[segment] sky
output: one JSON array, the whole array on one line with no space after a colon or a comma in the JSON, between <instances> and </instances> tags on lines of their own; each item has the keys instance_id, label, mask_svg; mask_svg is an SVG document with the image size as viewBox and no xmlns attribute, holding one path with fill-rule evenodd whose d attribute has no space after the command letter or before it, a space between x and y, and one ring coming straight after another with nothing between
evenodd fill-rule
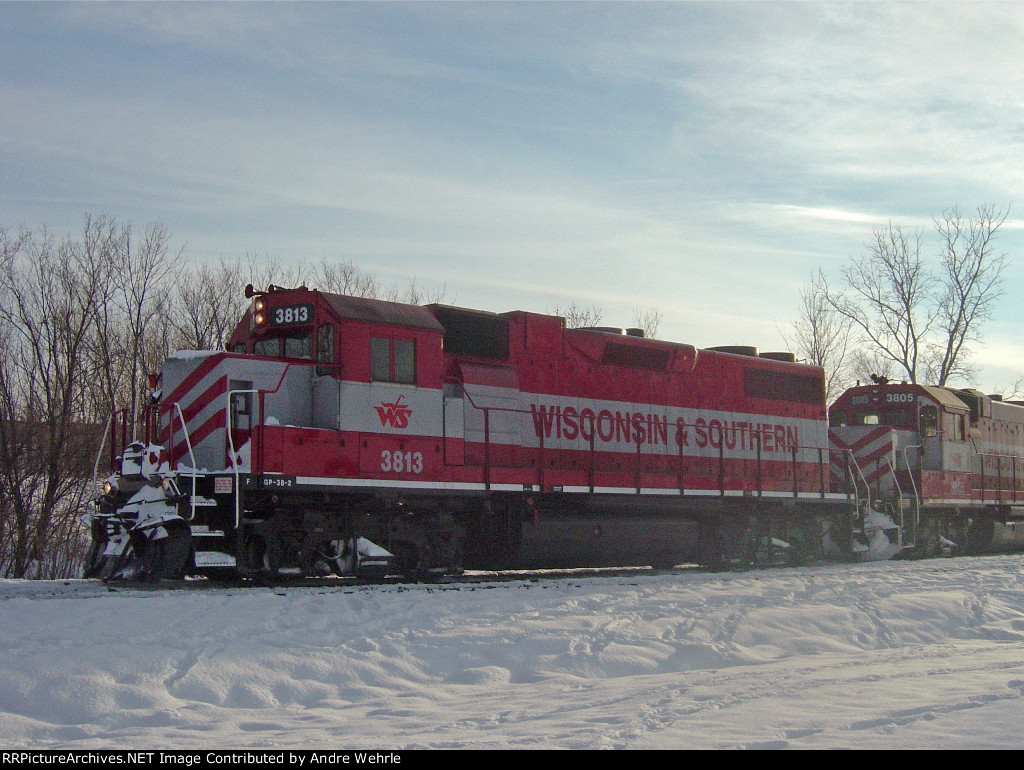
<instances>
[{"instance_id":1,"label":"sky","mask_svg":"<svg viewBox=\"0 0 1024 770\"><path fill-rule=\"evenodd\" d=\"M632 326L634 309L662 312L658 337L698 345L750 345L780 351L798 313L800 291L819 267L835 282L846 262L864 254L873 229L891 223L925 233L924 256L938 253L932 219L955 206L967 215L983 204L1011 210L997 243L1010 257L1003 299L974 351L981 389L992 393L1024 376L1019 300L1024 292L1024 5L1017 3L534 2L228 3L0 3L0 226L47 225L58 234L78 231L87 212L141 225L160 220L193 262L259 255L287 264L351 260L386 283L444 288L450 303L496 311L598 306L609 326Z\"/></svg>"},{"instance_id":2,"label":"sky","mask_svg":"<svg viewBox=\"0 0 1024 770\"><path fill-rule=\"evenodd\" d=\"M174 590L107 585L94 581L0 581L0 749L350 749L1021 749L1024 745L1024 564L1020 555L966 558L834 565L715 574L686 571L452 585L382 585Z\"/></svg>"}]
</instances>

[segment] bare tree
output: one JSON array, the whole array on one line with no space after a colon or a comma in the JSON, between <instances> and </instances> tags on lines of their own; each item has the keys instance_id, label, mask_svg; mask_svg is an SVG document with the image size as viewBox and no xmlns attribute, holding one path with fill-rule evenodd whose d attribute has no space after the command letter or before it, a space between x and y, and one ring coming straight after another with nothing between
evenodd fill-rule
<instances>
[{"instance_id":1,"label":"bare tree","mask_svg":"<svg viewBox=\"0 0 1024 770\"><path fill-rule=\"evenodd\" d=\"M553 315L562 316L565 320L567 328L578 328L599 326L604 315L602 309L596 305L585 307L574 302L565 308L556 306L549 312Z\"/></svg>"},{"instance_id":2,"label":"bare tree","mask_svg":"<svg viewBox=\"0 0 1024 770\"><path fill-rule=\"evenodd\" d=\"M122 226L118 246L119 261L117 267L120 274L116 299L124 318L128 345L128 366L125 373L130 384L129 411L133 432L138 422L140 395L139 388L143 381L144 367L145 335L150 321L159 314L168 292L167 279L180 265L183 251L172 255L169 250L170 236L165 226L159 223L151 223L141 230L137 241L131 223Z\"/></svg>"},{"instance_id":3,"label":"bare tree","mask_svg":"<svg viewBox=\"0 0 1024 770\"><path fill-rule=\"evenodd\" d=\"M874 229L867 256L854 260L841 271L850 294L828 292L826 296L835 311L855 325L870 346L900 367L911 382L917 382L918 372L927 336L935 320L936 313L930 300L935 282L921 258L922 235L919 231L909 235L891 221L887 227Z\"/></svg>"},{"instance_id":4,"label":"bare tree","mask_svg":"<svg viewBox=\"0 0 1024 770\"><path fill-rule=\"evenodd\" d=\"M942 239L941 265L943 270L942 291L938 298L938 324L943 337L929 349L928 374L931 381L943 386L951 376L959 375L969 378L974 371L966 362L966 342L978 339L978 327L991 317L993 306L1002 295L1002 275L1007 263L1007 255L995 252L993 239L1007 218L1009 211L979 205L975 217L964 218L956 208L944 212L942 218L935 220L935 227Z\"/></svg>"},{"instance_id":5,"label":"bare tree","mask_svg":"<svg viewBox=\"0 0 1024 770\"><path fill-rule=\"evenodd\" d=\"M848 354L851 348L853 333L850 324L836 310L828 299L828 286L824 273L820 269L800 292L800 315L792 325L792 338L783 332L783 337L797 356L806 360L813 365L822 367L825 371L826 399L829 404L843 391L849 380L849 368Z\"/></svg>"},{"instance_id":6,"label":"bare tree","mask_svg":"<svg viewBox=\"0 0 1024 770\"><path fill-rule=\"evenodd\" d=\"M402 302L407 304L420 305L449 302L454 300L449 297L446 285L442 284L428 289L424 289L418 286L416 277L411 277L404 291L393 286L384 297L390 301Z\"/></svg>"},{"instance_id":7,"label":"bare tree","mask_svg":"<svg viewBox=\"0 0 1024 770\"><path fill-rule=\"evenodd\" d=\"M5 230L0 232L0 337L4 348L0 364L0 487L3 491L0 563L5 577L67 577L65 570L81 555L67 550L82 542L79 520L99 431L85 408L83 396L89 376L88 351L99 299L104 295L104 271L94 269L95 252L68 237L57 242L45 229L34 235L23 230L14 238Z\"/></svg>"},{"instance_id":8,"label":"bare tree","mask_svg":"<svg viewBox=\"0 0 1024 770\"><path fill-rule=\"evenodd\" d=\"M861 347L853 350L849 357L849 365L850 380L855 380L858 384L871 382L878 378L886 380L896 380L901 376L895 362L876 351L869 348Z\"/></svg>"},{"instance_id":9,"label":"bare tree","mask_svg":"<svg viewBox=\"0 0 1024 770\"><path fill-rule=\"evenodd\" d=\"M84 395L87 413L96 416L107 416L115 410L125 395L127 384L122 376L128 350L127 335L116 298L120 274L118 268L118 224L106 215L94 216L88 214L84 217L80 247L83 261L90 273L98 277L92 328L87 340L87 363L89 374L87 389Z\"/></svg>"},{"instance_id":10,"label":"bare tree","mask_svg":"<svg viewBox=\"0 0 1024 770\"><path fill-rule=\"evenodd\" d=\"M1009 211L981 205L974 217L963 217L955 207L933 221L942 243L939 259L941 268L937 275L929 270L922 258L922 232L906 233L895 224L874 230L867 256L853 260L842 272L847 291L838 293L826 289L826 296L833 309L853 324L871 351L894 363L904 378L916 383L921 377L942 386L953 376L970 377L967 342L976 339L981 326L990 316L995 303L1002 294L1002 274L1008 258L994 249L994 239Z\"/></svg>"},{"instance_id":11,"label":"bare tree","mask_svg":"<svg viewBox=\"0 0 1024 770\"><path fill-rule=\"evenodd\" d=\"M633 311L633 318L635 327L642 329L646 338L655 338L663 316L661 312L655 309L642 310L636 307Z\"/></svg>"},{"instance_id":12,"label":"bare tree","mask_svg":"<svg viewBox=\"0 0 1024 770\"><path fill-rule=\"evenodd\" d=\"M604 310L595 304L585 306L574 302L565 307L556 306L548 312L554 315L563 317L567 328L583 328L600 326L604 316ZM632 312L634 327L642 330L644 337L655 338L664 314L653 308L645 310L635 307Z\"/></svg>"},{"instance_id":13,"label":"bare tree","mask_svg":"<svg viewBox=\"0 0 1024 770\"><path fill-rule=\"evenodd\" d=\"M177 283L174 310L168 314L166 324L172 326L177 334L171 347L196 350L223 349L236 326L244 314L247 302L242 289L246 282L245 269L240 261L229 261L222 258L217 265L202 264L187 273L184 280ZM171 351L165 349L164 356Z\"/></svg>"},{"instance_id":14,"label":"bare tree","mask_svg":"<svg viewBox=\"0 0 1024 770\"><path fill-rule=\"evenodd\" d=\"M282 286L292 288L308 284L310 269L304 264L291 264L283 267L280 261L268 255L261 256L247 252L243 265L243 272L247 277L246 283L250 283L259 288L266 288L271 285Z\"/></svg>"},{"instance_id":15,"label":"bare tree","mask_svg":"<svg viewBox=\"0 0 1024 770\"><path fill-rule=\"evenodd\" d=\"M317 268L313 279L318 288L326 292L358 297L373 298L380 296L381 290L378 282L375 276L357 267L353 261L333 262L323 259Z\"/></svg>"},{"instance_id":16,"label":"bare tree","mask_svg":"<svg viewBox=\"0 0 1024 770\"><path fill-rule=\"evenodd\" d=\"M163 324L153 320L165 317L180 255L169 254L167 229L157 223L136 231L130 223L120 224L108 216L85 216L80 237L54 238L44 226L37 232L0 230L0 568L6 577L62 577L77 574L85 534L78 520L87 503L88 485L105 419L119 406L128 404L134 418L141 410L143 373L155 358L153 340L163 339Z\"/></svg>"}]
</instances>

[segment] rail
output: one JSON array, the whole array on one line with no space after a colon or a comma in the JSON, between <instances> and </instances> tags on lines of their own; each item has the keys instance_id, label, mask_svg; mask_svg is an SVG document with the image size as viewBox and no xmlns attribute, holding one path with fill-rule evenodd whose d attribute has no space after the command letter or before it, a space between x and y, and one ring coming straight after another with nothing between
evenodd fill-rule
<instances>
[{"instance_id":1,"label":"rail","mask_svg":"<svg viewBox=\"0 0 1024 770\"><path fill-rule=\"evenodd\" d=\"M190 460L190 474L192 481L192 492L190 496L190 507L189 522L195 518L196 508L196 481L197 477L196 462L190 438L179 401L173 404L180 421ZM171 438L173 438L173 425L169 425ZM175 470L177 465L175 461Z\"/></svg>"},{"instance_id":2,"label":"rail","mask_svg":"<svg viewBox=\"0 0 1024 770\"><path fill-rule=\"evenodd\" d=\"M802 494L815 494L823 500L827 496L828 449L789 442L786 461L789 466L789 487L766 483L762 433L751 428L733 428L733 434L743 432L746 451L754 453L754 457L726 457L726 428L711 420L708 424L708 445L717 449L717 465L707 469L717 474L717 490L723 497L729 489L726 480L729 469L735 475L738 463L753 464L754 487L742 491L760 497L767 493L789 492L795 499ZM676 438L677 454L669 453L657 456L676 461L674 470L669 461L664 468L645 467L645 459L653 457L643 452L644 441L637 439L634 467L606 471L598 467L599 452L596 443L600 427L599 415L584 411L579 416L581 423L580 435L587 443L586 484L592 494L597 488L597 476L602 472L633 473L635 493L642 494L645 477L676 476L675 488L681 496L689 491L685 484L688 459L709 459L706 455L701 458L690 458L684 453L685 443ZM483 459L481 473L485 489L491 490L495 482L495 470L506 467L523 468L520 464L504 465L493 456L498 445L493 440L495 413L520 415L524 418L536 415L521 407L483 405L479 403L461 380L447 377L445 382L462 386L461 394L467 404L483 416ZM233 389L227 392L226 429L236 489L235 520L237 527L242 520L237 488L241 471L236 456L238 451L232 424L232 398L249 393L258 401L257 419L250 429L262 426L265 415L265 397L280 390L291 366L320 366L315 362L288 362L272 389L254 388ZM545 429L538 430L536 464L536 482L539 489L545 490L548 454ZM262 442L253 442L250 468L253 473L262 473ZM800 460L800 452L817 451L817 484L810 480L808 467L813 461ZM859 501L859 491L853 494ZM856 472L864 479L858 467ZM800 465L805 466L802 476Z\"/></svg>"},{"instance_id":3,"label":"rail","mask_svg":"<svg viewBox=\"0 0 1024 770\"><path fill-rule=\"evenodd\" d=\"M1018 499L1018 492L1024 493L1021 482L1024 481L1024 477L1018 475L1018 467L1024 470L1024 456L981 452L972 438L972 445L979 459L980 479L980 485L977 489L982 503L990 502L988 498L988 491L994 492L994 498L991 502L998 505L1013 504L1024 501ZM996 485L991 490L987 484L988 478L986 471L987 460L993 460L996 469L995 476ZM1003 482L1004 478L1002 474L1004 461L1009 461L1010 466L1009 487L1005 488ZM1009 499L1004 499L1004 492L1009 492Z\"/></svg>"},{"instance_id":4,"label":"rail","mask_svg":"<svg viewBox=\"0 0 1024 770\"><path fill-rule=\"evenodd\" d=\"M854 491L855 504L857 512L861 510L859 487L851 471L851 463L864 486L866 498L866 508L871 509L871 492L869 484L856 460L853 450L849 449L837 450L847 457L846 470L847 477L852 481L851 485Z\"/></svg>"},{"instance_id":5,"label":"rail","mask_svg":"<svg viewBox=\"0 0 1024 770\"><path fill-rule=\"evenodd\" d=\"M115 412L110 414L107 419L103 432L94 465L92 477L94 481L98 481L98 470L101 458L105 448L108 432L110 431Z\"/></svg>"},{"instance_id":6,"label":"rail","mask_svg":"<svg viewBox=\"0 0 1024 770\"><path fill-rule=\"evenodd\" d=\"M914 544L916 548L916 538L920 524L921 502L921 497L914 476L914 472L910 465L909 460L908 451L912 449L919 453L923 452L923 445L909 445L902 448L902 453L913 493L914 509Z\"/></svg>"},{"instance_id":7,"label":"rail","mask_svg":"<svg viewBox=\"0 0 1024 770\"><path fill-rule=\"evenodd\" d=\"M886 463L890 472L896 492L895 498L898 509L899 523L898 534L900 547L914 547L914 542L907 544L904 539L906 530L905 526L904 513L903 493L897 477L896 469L891 460L886 459ZM915 527L914 538L916 543L916 529Z\"/></svg>"},{"instance_id":8,"label":"rail","mask_svg":"<svg viewBox=\"0 0 1024 770\"><path fill-rule=\"evenodd\" d=\"M120 414L121 442L122 451L127 446L128 416L128 408L116 409L108 416L94 466L93 475L94 480L98 477L98 471L100 460L103 455L108 434L110 438L110 446L109 469L112 472L116 471L117 452L116 421Z\"/></svg>"}]
</instances>

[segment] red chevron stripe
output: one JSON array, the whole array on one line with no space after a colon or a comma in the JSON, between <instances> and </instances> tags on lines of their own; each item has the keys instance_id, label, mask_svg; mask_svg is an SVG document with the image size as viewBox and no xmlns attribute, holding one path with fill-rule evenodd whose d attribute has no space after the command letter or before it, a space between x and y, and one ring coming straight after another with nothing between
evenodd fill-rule
<instances>
[{"instance_id":1,"label":"red chevron stripe","mask_svg":"<svg viewBox=\"0 0 1024 770\"><path fill-rule=\"evenodd\" d=\"M226 357L227 353L219 353L205 358L191 373L168 394L163 397L162 401L169 403L180 401L182 396L190 391L218 365Z\"/></svg>"},{"instance_id":2,"label":"red chevron stripe","mask_svg":"<svg viewBox=\"0 0 1024 770\"><path fill-rule=\"evenodd\" d=\"M202 441L215 431L225 427L226 417L226 409L221 409L212 415L198 428L194 431L190 432L189 437L194 450ZM176 461L181 458L187 456L188 446L183 437L180 442L176 444L173 450L172 455Z\"/></svg>"},{"instance_id":3,"label":"red chevron stripe","mask_svg":"<svg viewBox=\"0 0 1024 770\"><path fill-rule=\"evenodd\" d=\"M865 447L880 439L885 439L891 447L891 441L892 429L888 427L884 427L872 431L859 439L852 444L850 448L855 454Z\"/></svg>"},{"instance_id":4,"label":"red chevron stripe","mask_svg":"<svg viewBox=\"0 0 1024 770\"><path fill-rule=\"evenodd\" d=\"M892 444L888 442L872 448L868 451L854 454L858 463L862 466L875 463L879 459L887 454L892 454Z\"/></svg>"},{"instance_id":5,"label":"red chevron stripe","mask_svg":"<svg viewBox=\"0 0 1024 770\"><path fill-rule=\"evenodd\" d=\"M217 398L225 393L227 388L227 379L226 375L217 379L204 392L200 394L190 403L182 407L181 414L186 426L190 425L198 414ZM163 426L163 440L165 444L170 442L174 433L181 430L181 420L172 402L166 404L169 417L169 422Z\"/></svg>"},{"instance_id":6,"label":"red chevron stripe","mask_svg":"<svg viewBox=\"0 0 1024 770\"><path fill-rule=\"evenodd\" d=\"M894 430L888 426L880 426L866 433L858 434L852 443L848 443L841 438L836 431L830 431L829 438L832 444L843 450L849 450L855 452L864 446L876 440L883 435L888 436Z\"/></svg>"},{"instance_id":7,"label":"red chevron stripe","mask_svg":"<svg viewBox=\"0 0 1024 770\"><path fill-rule=\"evenodd\" d=\"M227 390L227 375L220 377L216 380L204 391L200 394L189 404L182 407L182 413L187 424L191 423L195 417L220 396L223 396Z\"/></svg>"}]
</instances>

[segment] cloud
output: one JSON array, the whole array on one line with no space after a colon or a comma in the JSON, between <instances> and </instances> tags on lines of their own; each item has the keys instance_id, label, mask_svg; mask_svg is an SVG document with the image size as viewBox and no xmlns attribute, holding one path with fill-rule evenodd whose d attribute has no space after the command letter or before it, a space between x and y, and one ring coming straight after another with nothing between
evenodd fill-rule
<instances>
[{"instance_id":1,"label":"cloud","mask_svg":"<svg viewBox=\"0 0 1024 770\"><path fill-rule=\"evenodd\" d=\"M1014 4L910 3L108 3L0 5L0 15L12 33L0 58L0 194L9 216L53 222L53 210L164 220L198 258L256 250L289 259L350 258L376 273L447 283L467 304L544 308L574 300L597 302L627 317L632 306L664 309L663 334L712 344L771 333L795 314L798 288L818 266L831 267L860 252L873 227L890 221L924 229L946 207L1012 203L1020 188L1024 126L1024 16ZM1021 222L1004 225L1007 251L1019 250Z\"/></svg>"}]
</instances>

